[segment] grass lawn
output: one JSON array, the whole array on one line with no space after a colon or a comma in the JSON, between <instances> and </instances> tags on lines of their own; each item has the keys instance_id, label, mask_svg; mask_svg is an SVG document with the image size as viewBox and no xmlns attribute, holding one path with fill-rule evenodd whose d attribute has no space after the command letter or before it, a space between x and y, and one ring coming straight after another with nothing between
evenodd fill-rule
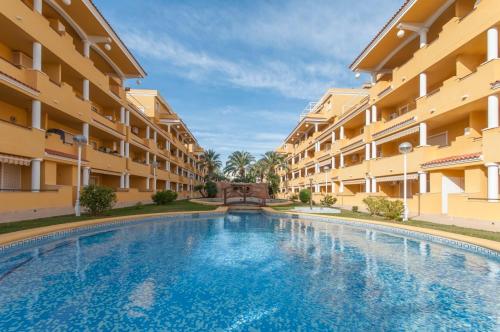
<instances>
[{"instance_id":1,"label":"grass lawn","mask_svg":"<svg viewBox=\"0 0 500 332\"><path fill-rule=\"evenodd\" d=\"M380 221L397 224L401 224L418 227L443 231L474 237L486 239L500 242L500 232L495 232L475 229L460 227L458 226L441 224L416 220L410 220L409 222L405 223L399 221L389 220L376 216L372 216L366 213L360 212L353 212L349 210L344 210L342 209L340 214L321 214L323 215L352 218L359 219ZM308 206L300 203L297 203L285 206L273 207L273 209L280 211L286 211L291 209L296 206Z\"/></svg>"},{"instance_id":2,"label":"grass lawn","mask_svg":"<svg viewBox=\"0 0 500 332\"><path fill-rule=\"evenodd\" d=\"M12 232L40 227L74 222L100 218L125 216L143 214L147 214L169 212L194 211L206 211L215 210L218 206L209 206L191 202L187 200L180 200L164 205L144 205L113 209L105 213L104 215L95 217L95 216L84 215L77 217L70 215L50 217L23 221L0 223L0 234L8 233Z\"/></svg>"}]
</instances>

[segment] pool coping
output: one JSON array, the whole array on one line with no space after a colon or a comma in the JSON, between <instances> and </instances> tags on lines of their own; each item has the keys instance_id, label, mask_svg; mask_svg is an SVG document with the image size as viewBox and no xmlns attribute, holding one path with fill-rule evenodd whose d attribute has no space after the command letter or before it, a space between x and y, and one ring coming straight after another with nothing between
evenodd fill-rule
<instances>
[{"instance_id":1,"label":"pool coping","mask_svg":"<svg viewBox=\"0 0 500 332\"><path fill-rule=\"evenodd\" d=\"M227 214L228 207L219 207L213 210L203 211L184 211L157 213L129 215L129 216L112 217L88 220L47 226L18 231L4 234L0 234L0 255L9 249L42 240L59 235L63 233L70 233L79 230L86 230L108 225L130 223L138 221L138 219L151 219L165 217L177 217L221 215Z\"/></svg>"},{"instance_id":2,"label":"pool coping","mask_svg":"<svg viewBox=\"0 0 500 332\"><path fill-rule=\"evenodd\" d=\"M352 218L308 213L285 211L279 211L266 207L261 208L265 214L280 215L294 218L303 217L311 220L318 221L344 221L344 224L353 224L353 226L366 225L374 226L387 231L395 230L399 233L407 234L410 236L415 235L419 235L430 241L461 247L461 248L471 250L493 256L500 257L500 242L479 238L443 231L401 224L395 224L387 222Z\"/></svg>"}]
</instances>

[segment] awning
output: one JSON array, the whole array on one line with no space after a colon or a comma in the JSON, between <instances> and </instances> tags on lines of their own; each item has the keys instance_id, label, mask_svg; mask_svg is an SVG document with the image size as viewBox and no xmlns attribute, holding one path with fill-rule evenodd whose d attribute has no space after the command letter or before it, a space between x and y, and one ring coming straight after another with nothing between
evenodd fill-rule
<instances>
[{"instance_id":1,"label":"awning","mask_svg":"<svg viewBox=\"0 0 500 332\"><path fill-rule=\"evenodd\" d=\"M99 169L91 168L91 173L103 174L106 175L121 176L122 173L113 171L103 170Z\"/></svg>"},{"instance_id":2,"label":"awning","mask_svg":"<svg viewBox=\"0 0 500 332\"><path fill-rule=\"evenodd\" d=\"M384 182L404 181L404 176L402 175L395 175L393 176L388 176L376 178L377 183ZM407 174L407 180L417 180L418 178L418 173L410 173L412 174Z\"/></svg>"},{"instance_id":3,"label":"awning","mask_svg":"<svg viewBox=\"0 0 500 332\"><path fill-rule=\"evenodd\" d=\"M331 165L331 159L329 159L325 161L319 163L319 166L322 167L327 165Z\"/></svg>"},{"instance_id":4,"label":"awning","mask_svg":"<svg viewBox=\"0 0 500 332\"><path fill-rule=\"evenodd\" d=\"M341 182L345 185L349 185L364 184L366 183L366 179L362 178L364 179L356 179L343 181Z\"/></svg>"},{"instance_id":5,"label":"awning","mask_svg":"<svg viewBox=\"0 0 500 332\"><path fill-rule=\"evenodd\" d=\"M419 132L419 126L415 126L415 127L410 128L394 134L383 138L379 140L376 141L376 144L379 145L388 142L410 135L414 133Z\"/></svg>"},{"instance_id":6,"label":"awning","mask_svg":"<svg viewBox=\"0 0 500 332\"><path fill-rule=\"evenodd\" d=\"M31 162L31 159L23 157L16 156L3 154L0 154L0 162L3 163L12 164L16 165L29 166Z\"/></svg>"}]
</instances>

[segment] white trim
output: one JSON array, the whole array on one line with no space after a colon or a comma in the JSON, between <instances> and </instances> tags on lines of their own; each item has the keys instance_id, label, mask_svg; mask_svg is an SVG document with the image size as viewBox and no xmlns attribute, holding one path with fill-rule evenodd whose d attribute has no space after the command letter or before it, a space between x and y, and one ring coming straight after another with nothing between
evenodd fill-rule
<instances>
[{"instance_id":1,"label":"white trim","mask_svg":"<svg viewBox=\"0 0 500 332\"><path fill-rule=\"evenodd\" d=\"M17 87L23 90L24 91L36 96L40 95L38 94L40 93L36 90L28 86L21 82L20 82L13 78L5 74L0 72L0 79Z\"/></svg>"}]
</instances>

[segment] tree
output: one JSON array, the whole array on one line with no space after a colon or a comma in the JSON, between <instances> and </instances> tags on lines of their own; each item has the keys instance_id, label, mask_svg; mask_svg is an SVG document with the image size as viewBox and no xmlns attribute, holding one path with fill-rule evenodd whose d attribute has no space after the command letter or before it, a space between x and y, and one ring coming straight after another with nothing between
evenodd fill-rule
<instances>
[{"instance_id":1,"label":"tree","mask_svg":"<svg viewBox=\"0 0 500 332\"><path fill-rule=\"evenodd\" d=\"M241 179L245 178L248 171L251 165L255 159L249 152L243 151L235 151L229 156L225 166L224 171L227 175L240 178Z\"/></svg>"},{"instance_id":2,"label":"tree","mask_svg":"<svg viewBox=\"0 0 500 332\"><path fill-rule=\"evenodd\" d=\"M266 166L266 172L271 174L275 174L276 173L276 169L284 163L284 156L274 151L270 151L266 152L261 160Z\"/></svg>"},{"instance_id":3,"label":"tree","mask_svg":"<svg viewBox=\"0 0 500 332\"><path fill-rule=\"evenodd\" d=\"M207 174L209 179L213 178L217 170L221 168L222 167L222 163L220 159L220 155L210 148L209 150L205 151L204 152L202 156L203 161L203 165L207 170Z\"/></svg>"},{"instance_id":4,"label":"tree","mask_svg":"<svg viewBox=\"0 0 500 332\"><path fill-rule=\"evenodd\" d=\"M256 180L260 182L264 182L266 174L267 169L267 165L263 159L260 159L260 160L254 163L250 168L250 172L249 172Z\"/></svg>"},{"instance_id":5,"label":"tree","mask_svg":"<svg viewBox=\"0 0 500 332\"><path fill-rule=\"evenodd\" d=\"M116 194L111 188L99 186L90 185L83 188L80 199L81 205L87 210L90 215L94 216L103 214L106 211L111 209L116 202Z\"/></svg>"}]
</instances>

